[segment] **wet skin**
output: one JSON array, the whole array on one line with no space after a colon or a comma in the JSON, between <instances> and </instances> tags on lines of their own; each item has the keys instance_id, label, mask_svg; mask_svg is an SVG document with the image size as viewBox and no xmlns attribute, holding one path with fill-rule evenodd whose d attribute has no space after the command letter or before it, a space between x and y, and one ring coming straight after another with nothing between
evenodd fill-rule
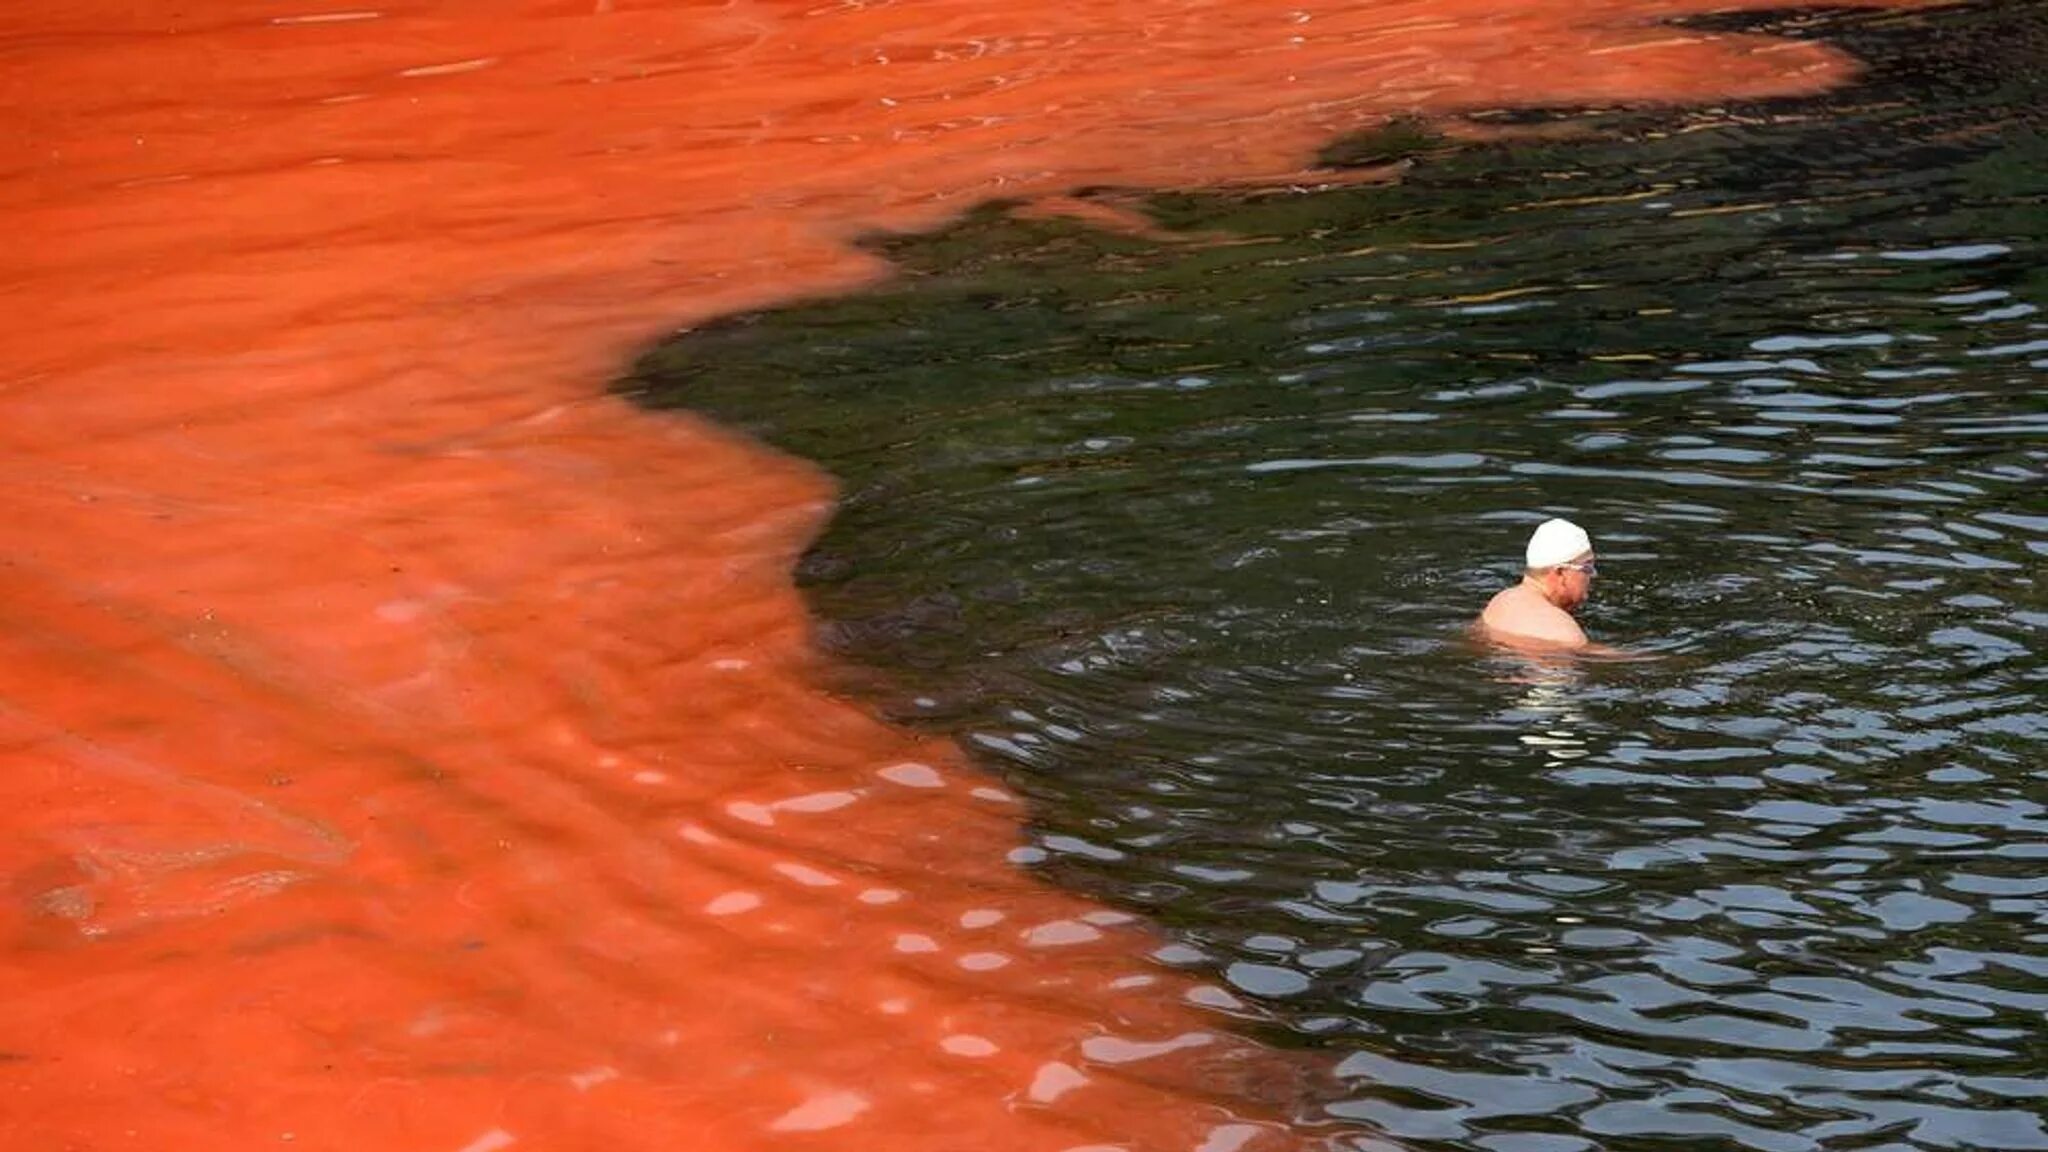
<instances>
[{"instance_id":1,"label":"wet skin","mask_svg":"<svg viewBox=\"0 0 2048 1152\"><path fill-rule=\"evenodd\" d=\"M1584 650L1590 642L1571 613L1589 598L1593 573L1594 554L1588 551L1565 564L1526 572L1521 582L1497 593L1488 604L1479 621L1482 631L1492 640L1519 648Z\"/></svg>"}]
</instances>

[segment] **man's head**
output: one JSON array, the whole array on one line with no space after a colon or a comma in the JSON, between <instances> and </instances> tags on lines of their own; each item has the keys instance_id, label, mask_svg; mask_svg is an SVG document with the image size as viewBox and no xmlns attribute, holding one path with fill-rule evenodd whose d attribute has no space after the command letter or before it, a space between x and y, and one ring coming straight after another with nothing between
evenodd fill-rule
<instances>
[{"instance_id":1,"label":"man's head","mask_svg":"<svg viewBox=\"0 0 2048 1152\"><path fill-rule=\"evenodd\" d=\"M1593 544L1585 531L1567 520L1551 519L1540 525L1531 536L1525 551L1525 579L1533 583L1550 603L1568 611L1587 600L1595 571Z\"/></svg>"}]
</instances>

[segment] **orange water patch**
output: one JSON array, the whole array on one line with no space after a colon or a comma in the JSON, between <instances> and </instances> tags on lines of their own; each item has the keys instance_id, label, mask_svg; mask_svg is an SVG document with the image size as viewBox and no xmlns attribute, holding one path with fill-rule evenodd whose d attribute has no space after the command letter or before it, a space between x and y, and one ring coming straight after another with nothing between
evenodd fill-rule
<instances>
[{"instance_id":1,"label":"orange water patch","mask_svg":"<svg viewBox=\"0 0 2048 1152\"><path fill-rule=\"evenodd\" d=\"M16 2L0 31L0 207L10 227L1 278L0 805L0 1148L467 1150L812 1147L863 1149L1262 1148L1303 1143L1278 1125L1296 1090L1285 1062L1219 1036L1208 993L1146 962L1142 930L1014 870L1017 805L947 747L892 729L822 690L789 566L829 509L831 485L815 471L692 421L637 413L602 391L630 349L672 323L869 282L886 272L845 242L865 230L929 227L990 196L1045 198L1086 184L1191 185L1295 170L1326 139L1403 112L1810 92L1848 76L1849 64L1820 46L1675 31L1652 22L1706 3L953 2L356 4Z\"/></svg>"}]
</instances>

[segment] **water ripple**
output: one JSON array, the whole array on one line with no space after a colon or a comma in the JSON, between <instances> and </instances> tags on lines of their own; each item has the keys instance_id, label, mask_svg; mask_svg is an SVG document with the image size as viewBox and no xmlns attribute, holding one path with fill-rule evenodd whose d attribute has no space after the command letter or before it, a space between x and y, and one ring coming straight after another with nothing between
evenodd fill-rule
<instances>
[{"instance_id":1,"label":"water ripple","mask_svg":"<svg viewBox=\"0 0 2048 1152\"><path fill-rule=\"evenodd\" d=\"M960 732L1034 804L1039 834L1014 858L1159 918L1177 937L1155 960L1212 976L1249 1026L1341 1055L1325 1109L1420 1147L1538 1152L1669 1145L1758 1149L2040 1147L2048 841L2041 486L2048 459L2038 377L2043 146L2034 69L1951 62L1928 72L1918 40L1872 91L1796 118L1768 105L1626 140L1469 154L1418 169L1401 187L1310 196L1162 197L1151 210L1196 239L1159 246L983 215L930 245L891 249L922 275L897 295L816 306L700 332L650 357L646 379L828 465L847 481L847 509L806 563L812 598L845 651L890 668L892 711ZM1461 627L1505 579L1530 523L1556 511L1589 525L1602 551L1590 629L1661 660L1561 665L1475 650ZM2036 17L1959 16L1972 51L2043 34Z\"/></svg>"}]
</instances>

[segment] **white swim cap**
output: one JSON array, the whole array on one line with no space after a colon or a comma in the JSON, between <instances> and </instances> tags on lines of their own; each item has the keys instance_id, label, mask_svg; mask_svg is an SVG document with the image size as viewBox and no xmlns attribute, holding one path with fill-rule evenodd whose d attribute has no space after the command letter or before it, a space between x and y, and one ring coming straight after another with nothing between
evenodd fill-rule
<instances>
[{"instance_id":1,"label":"white swim cap","mask_svg":"<svg viewBox=\"0 0 2048 1152\"><path fill-rule=\"evenodd\" d=\"M1530 569L1544 569L1568 562L1592 550L1592 543L1587 533L1575 524L1563 519L1550 519L1539 526L1531 536L1525 552L1526 567Z\"/></svg>"}]
</instances>

